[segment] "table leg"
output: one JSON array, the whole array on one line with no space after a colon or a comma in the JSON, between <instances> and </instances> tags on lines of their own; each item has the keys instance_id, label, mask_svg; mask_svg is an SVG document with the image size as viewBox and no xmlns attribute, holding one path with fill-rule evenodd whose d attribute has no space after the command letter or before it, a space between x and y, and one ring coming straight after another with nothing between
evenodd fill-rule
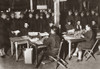
<instances>
[{"instance_id":1,"label":"table leg","mask_svg":"<svg viewBox=\"0 0 100 69\"><path fill-rule=\"evenodd\" d=\"M68 53L69 56L69 60L71 57L71 41L68 41L69 45L69 55Z\"/></svg>"},{"instance_id":2,"label":"table leg","mask_svg":"<svg viewBox=\"0 0 100 69\"><path fill-rule=\"evenodd\" d=\"M13 55L14 51L13 53L14 49L13 46L13 42L11 40L11 55Z\"/></svg>"},{"instance_id":3,"label":"table leg","mask_svg":"<svg viewBox=\"0 0 100 69\"><path fill-rule=\"evenodd\" d=\"M15 46L16 54L16 61L18 61L18 46L17 42L15 42Z\"/></svg>"},{"instance_id":4,"label":"table leg","mask_svg":"<svg viewBox=\"0 0 100 69\"><path fill-rule=\"evenodd\" d=\"M29 48L29 42L27 40L27 48Z\"/></svg>"},{"instance_id":5,"label":"table leg","mask_svg":"<svg viewBox=\"0 0 100 69\"><path fill-rule=\"evenodd\" d=\"M38 51L37 47L35 47L36 53L36 67L38 63Z\"/></svg>"}]
</instances>

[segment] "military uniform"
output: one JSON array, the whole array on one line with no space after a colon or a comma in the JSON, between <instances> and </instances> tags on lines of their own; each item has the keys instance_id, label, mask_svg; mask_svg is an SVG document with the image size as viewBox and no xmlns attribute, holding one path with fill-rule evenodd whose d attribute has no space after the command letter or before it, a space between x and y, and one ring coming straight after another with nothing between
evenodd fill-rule
<instances>
[{"instance_id":1,"label":"military uniform","mask_svg":"<svg viewBox=\"0 0 100 69\"><path fill-rule=\"evenodd\" d=\"M9 37L9 33L7 29L8 29L7 22L7 21L1 18L0 19L0 49L3 48L7 48L8 45L9 47L10 42Z\"/></svg>"}]
</instances>

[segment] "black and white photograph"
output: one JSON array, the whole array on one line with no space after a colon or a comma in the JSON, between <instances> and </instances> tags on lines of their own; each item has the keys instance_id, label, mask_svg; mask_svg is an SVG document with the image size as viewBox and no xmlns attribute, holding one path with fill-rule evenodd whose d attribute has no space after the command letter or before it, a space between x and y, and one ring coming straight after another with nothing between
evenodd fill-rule
<instances>
[{"instance_id":1,"label":"black and white photograph","mask_svg":"<svg viewBox=\"0 0 100 69\"><path fill-rule=\"evenodd\" d=\"M100 0L0 0L0 69L100 69L100 19Z\"/></svg>"}]
</instances>

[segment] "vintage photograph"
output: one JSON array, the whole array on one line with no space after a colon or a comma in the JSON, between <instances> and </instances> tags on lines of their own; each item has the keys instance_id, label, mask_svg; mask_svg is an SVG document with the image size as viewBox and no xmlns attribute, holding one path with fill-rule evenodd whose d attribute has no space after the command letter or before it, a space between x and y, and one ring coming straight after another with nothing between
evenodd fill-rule
<instances>
[{"instance_id":1,"label":"vintage photograph","mask_svg":"<svg viewBox=\"0 0 100 69\"><path fill-rule=\"evenodd\" d=\"M0 0L0 69L100 69L100 42L99 44L100 36L100 0Z\"/></svg>"}]
</instances>

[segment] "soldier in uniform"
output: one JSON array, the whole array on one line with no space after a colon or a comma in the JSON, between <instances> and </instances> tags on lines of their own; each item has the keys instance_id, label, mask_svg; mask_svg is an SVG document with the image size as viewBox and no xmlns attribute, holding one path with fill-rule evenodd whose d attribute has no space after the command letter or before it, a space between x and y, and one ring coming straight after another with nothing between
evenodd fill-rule
<instances>
[{"instance_id":1,"label":"soldier in uniform","mask_svg":"<svg viewBox=\"0 0 100 69\"><path fill-rule=\"evenodd\" d=\"M7 55L7 52L10 47L9 33L8 30L8 23L6 19L7 17L6 13L1 13L0 22L0 56L3 57L5 56L5 52Z\"/></svg>"},{"instance_id":2,"label":"soldier in uniform","mask_svg":"<svg viewBox=\"0 0 100 69\"><path fill-rule=\"evenodd\" d=\"M40 26L39 19L39 15L37 13L35 16L36 27L36 31L39 32L40 32Z\"/></svg>"},{"instance_id":3,"label":"soldier in uniform","mask_svg":"<svg viewBox=\"0 0 100 69\"><path fill-rule=\"evenodd\" d=\"M84 30L86 24L87 24L85 13L82 11L80 15L81 19L81 23L83 27Z\"/></svg>"},{"instance_id":4,"label":"soldier in uniform","mask_svg":"<svg viewBox=\"0 0 100 69\"><path fill-rule=\"evenodd\" d=\"M46 32L46 22L44 18L43 19L43 14L40 14L39 22L40 26L39 24L40 30L40 32Z\"/></svg>"},{"instance_id":5,"label":"soldier in uniform","mask_svg":"<svg viewBox=\"0 0 100 69\"><path fill-rule=\"evenodd\" d=\"M36 31L36 26L37 28L36 23L35 18L34 18L32 13L29 13L29 17L27 23L29 23L29 27L30 26L29 28L32 30L30 31Z\"/></svg>"},{"instance_id":6,"label":"soldier in uniform","mask_svg":"<svg viewBox=\"0 0 100 69\"><path fill-rule=\"evenodd\" d=\"M51 19L49 14L46 14L46 32L50 32L50 28L49 24L52 23Z\"/></svg>"},{"instance_id":7,"label":"soldier in uniform","mask_svg":"<svg viewBox=\"0 0 100 69\"><path fill-rule=\"evenodd\" d=\"M74 26L76 24L79 19L80 21L80 17L78 11L75 11L74 14Z\"/></svg>"},{"instance_id":8,"label":"soldier in uniform","mask_svg":"<svg viewBox=\"0 0 100 69\"><path fill-rule=\"evenodd\" d=\"M66 19L66 22L71 21L73 25L74 21L74 18L72 14L72 11L70 9L68 12L68 15Z\"/></svg>"},{"instance_id":9,"label":"soldier in uniform","mask_svg":"<svg viewBox=\"0 0 100 69\"><path fill-rule=\"evenodd\" d=\"M91 19L90 12L88 10L86 13L86 18L87 24L91 24Z\"/></svg>"}]
</instances>

